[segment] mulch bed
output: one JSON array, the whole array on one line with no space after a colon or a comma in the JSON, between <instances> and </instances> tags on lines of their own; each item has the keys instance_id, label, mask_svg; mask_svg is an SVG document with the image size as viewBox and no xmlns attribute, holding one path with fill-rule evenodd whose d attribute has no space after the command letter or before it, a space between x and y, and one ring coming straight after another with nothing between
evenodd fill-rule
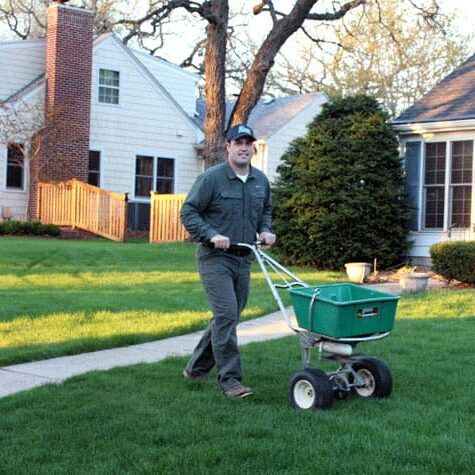
<instances>
[{"instance_id":1,"label":"mulch bed","mask_svg":"<svg viewBox=\"0 0 475 475\"><path fill-rule=\"evenodd\" d=\"M396 271L380 271L375 274L371 274L367 277L366 282L369 283L397 283L399 280L399 276ZM424 269L420 271L428 273L431 279L437 280L446 284L444 288L453 289L468 289L475 288L475 283L470 284L468 283L463 283L455 280L450 282L446 281L439 275L429 270Z\"/></svg>"}]
</instances>

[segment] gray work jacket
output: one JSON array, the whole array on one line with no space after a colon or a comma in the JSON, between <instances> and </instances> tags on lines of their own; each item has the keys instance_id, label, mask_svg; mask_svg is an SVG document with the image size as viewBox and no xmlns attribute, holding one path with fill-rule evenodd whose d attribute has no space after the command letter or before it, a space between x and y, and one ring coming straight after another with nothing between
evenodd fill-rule
<instances>
[{"instance_id":1,"label":"gray work jacket","mask_svg":"<svg viewBox=\"0 0 475 475\"><path fill-rule=\"evenodd\" d=\"M246 183L239 179L229 164L225 162L209 169L199 176L190 191L181 209L181 219L183 224L192 237L201 242L209 241L213 236L219 234L229 237L232 243L242 242L251 243L256 240L256 233L271 232L271 200L269 183L267 178L261 171L251 167Z\"/></svg>"}]
</instances>

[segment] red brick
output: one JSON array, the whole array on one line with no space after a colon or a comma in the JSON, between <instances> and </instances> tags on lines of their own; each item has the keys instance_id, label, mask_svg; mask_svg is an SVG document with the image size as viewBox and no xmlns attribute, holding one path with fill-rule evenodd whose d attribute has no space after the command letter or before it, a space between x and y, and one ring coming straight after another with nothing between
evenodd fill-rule
<instances>
[{"instance_id":1,"label":"red brick","mask_svg":"<svg viewBox=\"0 0 475 475\"><path fill-rule=\"evenodd\" d=\"M40 156L32 162L30 173L30 197L28 209L30 217L36 217L37 193L37 181L65 181L72 178L87 182L90 124L93 26L93 13L88 10L56 4L48 8L47 23L46 62L46 82L45 111L49 124L43 135Z\"/></svg>"}]
</instances>

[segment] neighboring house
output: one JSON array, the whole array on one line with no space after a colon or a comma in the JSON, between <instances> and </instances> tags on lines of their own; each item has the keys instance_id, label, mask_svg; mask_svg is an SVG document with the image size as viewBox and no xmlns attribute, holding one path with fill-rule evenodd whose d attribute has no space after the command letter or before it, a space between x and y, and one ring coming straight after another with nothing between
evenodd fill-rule
<instances>
[{"instance_id":1,"label":"neighboring house","mask_svg":"<svg viewBox=\"0 0 475 475\"><path fill-rule=\"evenodd\" d=\"M429 248L433 243L446 240L475 240L475 168L474 151L475 129L475 54L434 87L431 91L400 115L392 124L399 136L402 150L405 157L407 187L414 209L412 218L410 238L413 243L410 253L415 263L429 261Z\"/></svg>"},{"instance_id":2,"label":"neighboring house","mask_svg":"<svg viewBox=\"0 0 475 475\"><path fill-rule=\"evenodd\" d=\"M129 193L129 226L134 229L148 229L151 190L166 193L186 193L204 166L199 154L203 139L203 107L196 99L198 77L166 61L128 48L114 34L105 34L93 39L93 15L89 10L55 3L48 8L47 39L0 43L0 127L0 209L7 209L12 219L35 218L39 181L65 181L74 177L113 192ZM253 111L249 121L257 136L257 153L252 162L274 180L280 158L291 140L306 133L306 126L319 112L327 97L322 94L309 94L260 102Z\"/></svg>"},{"instance_id":3,"label":"neighboring house","mask_svg":"<svg viewBox=\"0 0 475 475\"><path fill-rule=\"evenodd\" d=\"M140 210L139 204L150 202L150 189L166 193L186 193L203 166L195 148L203 139L203 132L192 119L195 114L196 90L199 77L161 59L145 55L127 48L112 34L101 35L93 41L91 11L55 3L49 8L47 40L17 41L0 44L0 113L14 115L13 108L50 118L56 133L46 132L39 157L29 157L28 141L34 128L23 121L12 136L0 143L0 208L9 208L13 219L26 219L29 198L30 210L35 208L35 188L38 180L62 181L75 177L111 191L129 193L129 222L137 221L139 212L148 220L148 209ZM26 150L26 156L21 156L21 150ZM84 38L90 38L88 45Z\"/></svg>"},{"instance_id":4,"label":"neighboring house","mask_svg":"<svg viewBox=\"0 0 475 475\"><path fill-rule=\"evenodd\" d=\"M253 158L253 165L262 170L272 182L277 176L277 168L283 155L286 151L291 141L298 137L304 137L307 133L307 126L321 111L321 107L328 99L324 92L283 97L272 99L262 99L253 109L247 122L253 129L257 139L256 144L257 152ZM198 117L197 121L201 126L204 120L205 108L204 101L198 101L197 106ZM228 120L235 102L227 103L226 120Z\"/></svg>"}]
</instances>

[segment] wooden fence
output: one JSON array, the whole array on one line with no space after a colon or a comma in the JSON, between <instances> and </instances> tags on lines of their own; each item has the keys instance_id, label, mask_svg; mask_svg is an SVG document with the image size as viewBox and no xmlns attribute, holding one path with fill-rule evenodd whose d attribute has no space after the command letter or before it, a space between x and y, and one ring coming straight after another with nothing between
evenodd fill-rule
<instances>
[{"instance_id":1,"label":"wooden fence","mask_svg":"<svg viewBox=\"0 0 475 475\"><path fill-rule=\"evenodd\" d=\"M150 226L150 243L173 241L182 241L186 239L188 235L180 220L180 211L187 194L159 194L151 191Z\"/></svg>"},{"instance_id":2,"label":"wooden fence","mask_svg":"<svg viewBox=\"0 0 475 475\"><path fill-rule=\"evenodd\" d=\"M80 228L106 238L117 241L125 241L127 228L127 193L113 193L73 179L62 183L39 183L38 208L39 218L42 223L50 223L62 226L70 226Z\"/></svg>"}]
</instances>

